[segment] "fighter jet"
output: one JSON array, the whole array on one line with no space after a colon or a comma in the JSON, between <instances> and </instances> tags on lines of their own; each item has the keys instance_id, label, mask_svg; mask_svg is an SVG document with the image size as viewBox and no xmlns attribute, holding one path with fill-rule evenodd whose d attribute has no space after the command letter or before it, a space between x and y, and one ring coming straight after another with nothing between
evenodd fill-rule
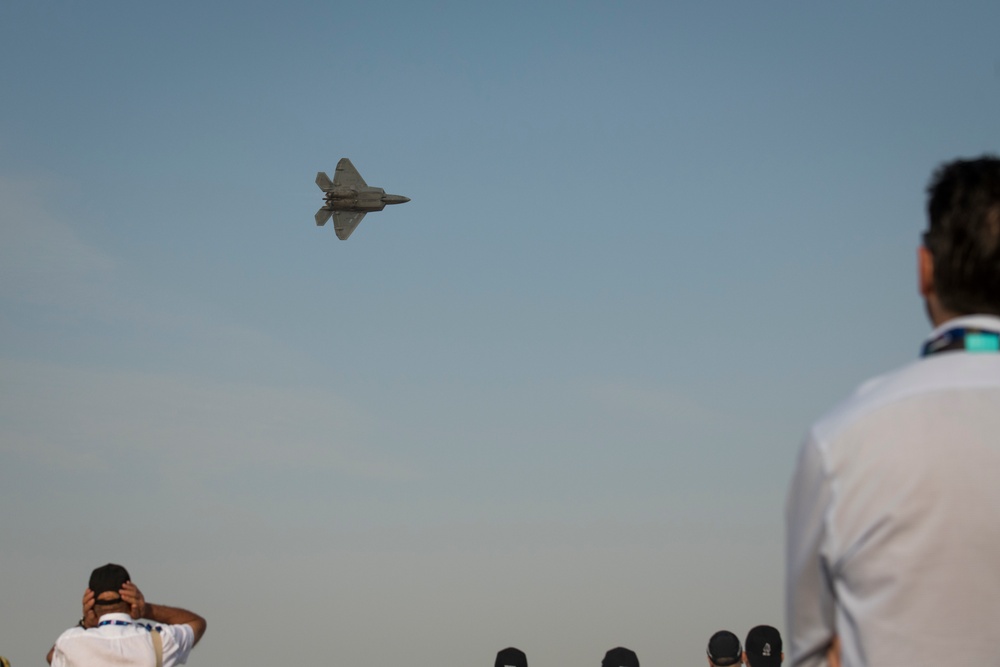
<instances>
[{"instance_id":1,"label":"fighter jet","mask_svg":"<svg viewBox=\"0 0 1000 667\"><path fill-rule=\"evenodd\" d=\"M322 226L333 216L335 231L339 239L346 240L368 212L382 211L386 205L406 203L411 200L405 196L386 194L383 189L368 186L349 159L345 157L338 162L332 183L325 172L317 172L316 183L325 193L325 205L317 211L315 218L317 226Z\"/></svg>"}]
</instances>

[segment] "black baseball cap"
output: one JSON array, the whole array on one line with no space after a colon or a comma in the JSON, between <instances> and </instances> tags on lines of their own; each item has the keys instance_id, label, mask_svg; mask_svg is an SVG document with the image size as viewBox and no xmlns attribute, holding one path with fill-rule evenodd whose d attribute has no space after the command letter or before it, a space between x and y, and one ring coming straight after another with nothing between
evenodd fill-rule
<instances>
[{"instance_id":1,"label":"black baseball cap","mask_svg":"<svg viewBox=\"0 0 1000 667\"><path fill-rule=\"evenodd\" d=\"M733 633L727 630L721 630L712 635L708 643L707 650L707 654L712 663L721 667L725 667L738 664L742 662L742 650L739 638Z\"/></svg>"},{"instance_id":2,"label":"black baseball cap","mask_svg":"<svg viewBox=\"0 0 1000 667\"><path fill-rule=\"evenodd\" d=\"M639 667L639 662L636 653L629 649L622 647L616 647L607 652L602 662L602 667Z\"/></svg>"},{"instance_id":3,"label":"black baseball cap","mask_svg":"<svg viewBox=\"0 0 1000 667\"><path fill-rule=\"evenodd\" d=\"M109 563L109 564L96 568L91 574L88 588L94 592L95 597L99 596L103 593L110 592L118 593L126 582L130 581L130 576L127 570L123 566Z\"/></svg>"},{"instance_id":4,"label":"black baseball cap","mask_svg":"<svg viewBox=\"0 0 1000 667\"><path fill-rule=\"evenodd\" d=\"M508 647L498 652L494 667L527 667L527 663L526 654L522 651L514 647Z\"/></svg>"},{"instance_id":5,"label":"black baseball cap","mask_svg":"<svg viewBox=\"0 0 1000 667\"><path fill-rule=\"evenodd\" d=\"M747 635L745 642L748 664L752 667L779 667L782 661L782 640L779 632L776 628L766 625L760 625L751 629Z\"/></svg>"}]
</instances>

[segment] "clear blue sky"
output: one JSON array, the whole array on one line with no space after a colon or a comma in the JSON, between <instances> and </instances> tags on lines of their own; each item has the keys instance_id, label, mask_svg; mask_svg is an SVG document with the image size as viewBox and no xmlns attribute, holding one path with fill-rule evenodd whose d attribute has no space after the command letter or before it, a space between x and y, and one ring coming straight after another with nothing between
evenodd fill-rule
<instances>
[{"instance_id":1,"label":"clear blue sky","mask_svg":"<svg viewBox=\"0 0 1000 667\"><path fill-rule=\"evenodd\" d=\"M645 665L699 664L708 636L724 626L742 635L755 623L782 625L783 500L798 442L809 422L867 377L914 358L928 328L915 289L915 250L924 222L924 186L941 160L1000 151L1000 6L995 1L862 3L338 2L71 2L11 0L0 5L0 375L0 652L19 666L39 663L57 635L75 622L89 570L108 561L124 563L152 601L189 607L209 618L209 631L189 664L491 665L496 651L511 644L526 650L532 667L597 664L609 647L628 645ZM323 196L312 180L348 155L369 183L413 200L367 217L347 243L312 222Z\"/></svg>"}]
</instances>

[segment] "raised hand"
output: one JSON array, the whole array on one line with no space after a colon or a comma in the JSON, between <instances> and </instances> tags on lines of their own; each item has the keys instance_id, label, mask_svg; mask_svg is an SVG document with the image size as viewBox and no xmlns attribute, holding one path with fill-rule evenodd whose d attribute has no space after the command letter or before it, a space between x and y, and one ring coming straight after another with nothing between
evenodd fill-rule
<instances>
[{"instance_id":1,"label":"raised hand","mask_svg":"<svg viewBox=\"0 0 1000 667\"><path fill-rule=\"evenodd\" d=\"M146 618L146 602L142 593L135 584L130 581L123 584L120 594L122 600L130 605L130 614L133 619Z\"/></svg>"},{"instance_id":2,"label":"raised hand","mask_svg":"<svg viewBox=\"0 0 1000 667\"><path fill-rule=\"evenodd\" d=\"M98 617L95 610L95 605L96 597L93 591L89 588L85 590L82 602L83 613L82 618L82 624L84 628L93 628L98 626Z\"/></svg>"}]
</instances>

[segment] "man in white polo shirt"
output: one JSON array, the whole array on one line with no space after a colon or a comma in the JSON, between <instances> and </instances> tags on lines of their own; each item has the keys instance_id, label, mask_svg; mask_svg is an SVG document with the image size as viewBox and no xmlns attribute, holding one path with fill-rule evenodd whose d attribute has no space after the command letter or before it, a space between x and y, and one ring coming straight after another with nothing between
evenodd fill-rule
<instances>
[{"instance_id":1,"label":"man in white polo shirt","mask_svg":"<svg viewBox=\"0 0 1000 667\"><path fill-rule=\"evenodd\" d=\"M94 569L83 599L83 616L78 627L66 631L57 640L46 659L54 667L98 667L111 664L130 667L171 667L185 663L192 647L200 640L206 629L206 620L187 610L146 602L141 592L131 581L127 570L119 565L110 564ZM153 624L139 623L134 619L146 619Z\"/></svg>"},{"instance_id":2,"label":"man in white polo shirt","mask_svg":"<svg viewBox=\"0 0 1000 667\"><path fill-rule=\"evenodd\" d=\"M934 328L924 345L920 359L862 386L854 395L814 425L803 443L787 502L786 607L791 665L817 666L840 663L847 667L890 665L996 665L1000 632L1000 158L985 157L948 163L936 172L928 190L929 228L918 251L919 290Z\"/></svg>"}]
</instances>

